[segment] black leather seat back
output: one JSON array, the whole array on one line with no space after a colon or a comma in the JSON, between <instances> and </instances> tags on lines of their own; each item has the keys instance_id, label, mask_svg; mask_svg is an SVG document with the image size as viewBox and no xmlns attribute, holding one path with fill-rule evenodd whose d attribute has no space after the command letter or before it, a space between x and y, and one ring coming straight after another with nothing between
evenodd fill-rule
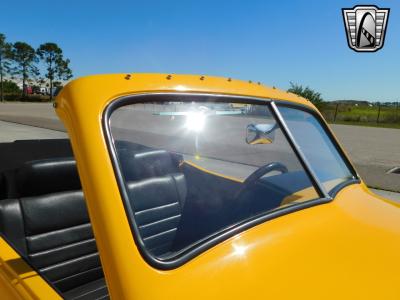
<instances>
[{"instance_id":1,"label":"black leather seat back","mask_svg":"<svg viewBox=\"0 0 400 300\"><path fill-rule=\"evenodd\" d=\"M44 196L24 198L20 199L21 210L24 217L24 225L26 237L27 256L29 260L44 276L63 292L81 285L103 277L99 256L90 223L82 191L72 191L50 194Z\"/></svg>"},{"instance_id":2,"label":"black leather seat back","mask_svg":"<svg viewBox=\"0 0 400 300\"><path fill-rule=\"evenodd\" d=\"M18 193L21 197L17 199L7 199L0 202L0 230L21 254L46 278L58 288L62 293L100 279L104 277L82 190L76 190L80 185L75 163L67 158L60 161L41 161L29 162L15 172L15 186L19 187Z\"/></svg>"},{"instance_id":3,"label":"black leather seat back","mask_svg":"<svg viewBox=\"0 0 400 300\"><path fill-rule=\"evenodd\" d=\"M180 220L187 192L184 174L178 173L168 175L154 178L150 178L134 182L129 182L127 186L128 188L130 201L134 211L136 221L143 241L147 249L154 255L160 257L166 256L172 247Z\"/></svg>"},{"instance_id":4,"label":"black leather seat back","mask_svg":"<svg viewBox=\"0 0 400 300\"><path fill-rule=\"evenodd\" d=\"M124 151L119 151L119 158L123 173L126 181L131 181L142 180L148 178L163 176L167 174L175 173L179 172L178 166L179 162L175 161L174 157L168 152L164 150L152 150L154 151L138 152L139 153Z\"/></svg>"},{"instance_id":5,"label":"black leather seat back","mask_svg":"<svg viewBox=\"0 0 400 300\"><path fill-rule=\"evenodd\" d=\"M7 197L7 193L6 186L5 177L3 173L0 173L0 200L5 199Z\"/></svg>"},{"instance_id":6,"label":"black leather seat back","mask_svg":"<svg viewBox=\"0 0 400 300\"><path fill-rule=\"evenodd\" d=\"M15 248L25 257L27 253L27 249L25 237L25 231L21 209L20 204L18 199L7 199L0 201L0 231Z\"/></svg>"},{"instance_id":7,"label":"black leather seat back","mask_svg":"<svg viewBox=\"0 0 400 300\"><path fill-rule=\"evenodd\" d=\"M56 192L76 190L82 189L76 165L76 161L72 158L59 158L57 159L50 159L30 161L26 163L15 171L14 178L9 180L9 190L13 190L16 197L24 197L41 195Z\"/></svg>"},{"instance_id":8,"label":"black leather seat back","mask_svg":"<svg viewBox=\"0 0 400 300\"><path fill-rule=\"evenodd\" d=\"M122 146L121 143L118 153L121 166L127 187L131 204L142 239L147 249L154 255L160 257L167 255L173 244L187 193L186 182L184 175L179 172L179 156L170 153L164 150L156 150L136 152Z\"/></svg>"}]
</instances>

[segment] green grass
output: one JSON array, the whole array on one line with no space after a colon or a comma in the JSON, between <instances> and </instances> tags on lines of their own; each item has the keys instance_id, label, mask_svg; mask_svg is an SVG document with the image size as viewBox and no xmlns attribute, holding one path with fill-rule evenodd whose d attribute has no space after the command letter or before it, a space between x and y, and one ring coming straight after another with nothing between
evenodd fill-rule
<instances>
[{"instance_id":1,"label":"green grass","mask_svg":"<svg viewBox=\"0 0 400 300\"><path fill-rule=\"evenodd\" d=\"M400 108L393 107L381 106L379 116L379 122L377 122L378 116L378 106L368 106L364 105L358 106L346 104L341 104L339 105L335 122L333 122L336 108L336 105L329 105L329 104L322 107L321 111L324 116L329 123L364 126L374 127L395 128L400 129Z\"/></svg>"}]
</instances>

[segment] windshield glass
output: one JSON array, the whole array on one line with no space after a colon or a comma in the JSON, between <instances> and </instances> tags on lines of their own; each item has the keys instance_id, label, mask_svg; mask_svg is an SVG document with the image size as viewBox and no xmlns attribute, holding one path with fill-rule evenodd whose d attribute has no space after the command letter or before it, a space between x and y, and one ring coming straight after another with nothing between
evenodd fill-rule
<instances>
[{"instance_id":1,"label":"windshield glass","mask_svg":"<svg viewBox=\"0 0 400 300\"><path fill-rule=\"evenodd\" d=\"M279 106L279 110L281 113L294 138L306 157L320 182L322 182L328 192L330 192L339 184L353 178L353 176L343 160L337 149L317 119L308 112L290 107Z\"/></svg>"},{"instance_id":2,"label":"windshield glass","mask_svg":"<svg viewBox=\"0 0 400 300\"><path fill-rule=\"evenodd\" d=\"M121 174L131 217L144 247L147 252L161 260L170 258L229 228L269 212L296 205L319 197L308 176L274 118L267 103L256 105L214 102L207 96L207 101L179 102L179 96L165 96L165 103L139 103L122 106L114 110L109 120L111 136L114 141L116 156Z\"/></svg>"}]
</instances>

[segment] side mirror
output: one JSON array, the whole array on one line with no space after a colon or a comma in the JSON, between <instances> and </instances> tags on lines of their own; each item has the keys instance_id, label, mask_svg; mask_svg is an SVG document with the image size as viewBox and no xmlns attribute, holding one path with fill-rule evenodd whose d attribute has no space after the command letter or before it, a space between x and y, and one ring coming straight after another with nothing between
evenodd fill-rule
<instances>
[{"instance_id":1,"label":"side mirror","mask_svg":"<svg viewBox=\"0 0 400 300\"><path fill-rule=\"evenodd\" d=\"M247 126L246 135L246 143L251 145L260 144L269 144L273 143L275 136L275 131L278 127L279 126L275 123L276 124L250 124Z\"/></svg>"}]
</instances>

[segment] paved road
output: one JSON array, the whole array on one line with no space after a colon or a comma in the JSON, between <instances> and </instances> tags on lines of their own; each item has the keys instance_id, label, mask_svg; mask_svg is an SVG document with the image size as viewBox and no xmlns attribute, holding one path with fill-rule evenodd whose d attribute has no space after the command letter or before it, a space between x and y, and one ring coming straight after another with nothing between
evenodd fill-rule
<instances>
[{"instance_id":1,"label":"paved road","mask_svg":"<svg viewBox=\"0 0 400 300\"><path fill-rule=\"evenodd\" d=\"M54 111L52 104L48 103L36 103L14 102L5 102L0 104L0 114L3 115L22 116L20 115L27 116L38 117L52 119L58 119Z\"/></svg>"},{"instance_id":2,"label":"paved road","mask_svg":"<svg viewBox=\"0 0 400 300\"><path fill-rule=\"evenodd\" d=\"M9 103L8 102L4 103L0 103L0 120L14 122L22 124L30 125L54 130L65 131L64 127L59 120L56 114L52 105L48 103L33 103L13 102Z\"/></svg>"},{"instance_id":3,"label":"paved road","mask_svg":"<svg viewBox=\"0 0 400 300\"><path fill-rule=\"evenodd\" d=\"M387 191L375 189L371 189L371 191L373 191L375 193L388 199L391 199L400 203L400 193L398 193Z\"/></svg>"},{"instance_id":4,"label":"paved road","mask_svg":"<svg viewBox=\"0 0 400 300\"><path fill-rule=\"evenodd\" d=\"M369 164L372 162L377 165L392 167L393 166L400 166L400 129L381 128L340 125L331 125L335 133L344 145L352 157L352 159L355 163L362 164Z\"/></svg>"},{"instance_id":5,"label":"paved road","mask_svg":"<svg viewBox=\"0 0 400 300\"><path fill-rule=\"evenodd\" d=\"M357 126L335 125L331 125L331 127L353 162L361 176L365 180L369 186L389 190L400 192L400 174L387 174L388 170L400 165L400 129L374 128ZM45 103L5 103L0 105L0 120L10 121L25 124L56 130L66 131L57 118L51 104Z\"/></svg>"},{"instance_id":6,"label":"paved road","mask_svg":"<svg viewBox=\"0 0 400 300\"><path fill-rule=\"evenodd\" d=\"M18 124L0 121L0 143L11 142L15 140L38 139L50 139L67 138L67 134L64 132L56 131L48 129L33 127L25 125Z\"/></svg>"},{"instance_id":7,"label":"paved road","mask_svg":"<svg viewBox=\"0 0 400 300\"><path fill-rule=\"evenodd\" d=\"M334 132L355 165L362 178L364 178L369 186L400 192L400 174L389 174L386 172L395 167L400 167L400 129L378 128L356 126L336 125L331 125Z\"/></svg>"}]
</instances>

